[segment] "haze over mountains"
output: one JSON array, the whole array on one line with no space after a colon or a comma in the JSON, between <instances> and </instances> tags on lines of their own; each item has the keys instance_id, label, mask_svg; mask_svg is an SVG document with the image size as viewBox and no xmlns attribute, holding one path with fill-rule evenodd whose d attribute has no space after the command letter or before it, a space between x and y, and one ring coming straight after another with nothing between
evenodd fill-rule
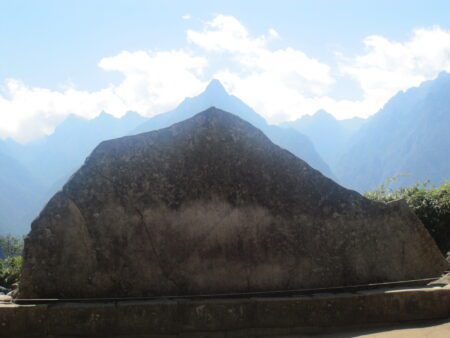
<instances>
[{"instance_id":1,"label":"haze over mountains","mask_svg":"<svg viewBox=\"0 0 450 338\"><path fill-rule=\"evenodd\" d=\"M37 215L36 210L40 207L39 200L43 193L43 187L32 176L26 168L19 161L8 155L3 146L0 150L0 234L9 233L23 233L26 229L26 225Z\"/></svg>"},{"instance_id":2,"label":"haze over mountains","mask_svg":"<svg viewBox=\"0 0 450 338\"><path fill-rule=\"evenodd\" d=\"M120 119L104 113L92 120L71 116L58 126L53 134L43 139L24 145L8 140L0 140L0 233L11 233L22 234L28 232L30 224L48 200L82 164L86 158L101 141L163 128L186 119L212 106L235 114L262 130L272 141L306 161L314 168L346 187L363 192L382 183L388 178L401 173L410 173L398 183L409 184L428 179L437 184L450 178L450 75L443 73L436 80L427 82L420 86L398 94L389 101L382 110L367 120L360 119L338 120L324 111L278 126L270 125L250 107L238 98L228 94L219 81L213 80L202 94L192 98L187 98L173 110L147 119L135 113L129 113Z\"/></svg>"},{"instance_id":3,"label":"haze over mountains","mask_svg":"<svg viewBox=\"0 0 450 338\"><path fill-rule=\"evenodd\" d=\"M16 143L10 140L0 141L0 232L23 233L28 231L29 225L47 201L65 182L76 169L81 165L92 150L102 141L106 139L116 138L124 135L144 121L146 119L135 113L130 113L119 119L103 112L96 118L92 120L87 120L74 116L70 116L56 128L53 134L43 139L24 145Z\"/></svg>"},{"instance_id":4,"label":"haze over mountains","mask_svg":"<svg viewBox=\"0 0 450 338\"><path fill-rule=\"evenodd\" d=\"M436 80L424 82L421 86L397 94L376 114L369 119L354 136L336 166L332 167L342 185L361 191L371 190L387 180L386 179L401 175L396 183L397 186L406 186L421 181L429 180L432 184L440 184L450 179L450 73L441 73Z\"/></svg>"},{"instance_id":5,"label":"haze over mountains","mask_svg":"<svg viewBox=\"0 0 450 338\"><path fill-rule=\"evenodd\" d=\"M330 114L324 110L320 110L313 115L305 115L294 121L282 124L285 126L291 127L299 131L308 137L313 143L320 156L321 156L330 167L334 167L337 161L340 157L348 144L351 137L363 124L367 120L360 118L355 118L344 120L337 120Z\"/></svg>"}]
</instances>

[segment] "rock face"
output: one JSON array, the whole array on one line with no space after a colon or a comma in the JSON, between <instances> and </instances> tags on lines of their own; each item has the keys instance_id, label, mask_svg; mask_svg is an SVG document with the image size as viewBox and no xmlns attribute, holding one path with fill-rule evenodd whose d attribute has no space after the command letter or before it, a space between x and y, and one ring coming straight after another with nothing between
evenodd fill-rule
<instances>
[{"instance_id":1,"label":"rock face","mask_svg":"<svg viewBox=\"0 0 450 338\"><path fill-rule=\"evenodd\" d=\"M387 205L367 200L356 192L344 189L287 151L273 144L261 131L230 113L211 108L191 118L165 129L103 142L93 152L84 165L50 201L35 222L25 244L25 254L20 297L99 297L212 293L322 287L402 280L437 276L448 266L432 239L416 216L401 201Z\"/></svg>"}]
</instances>

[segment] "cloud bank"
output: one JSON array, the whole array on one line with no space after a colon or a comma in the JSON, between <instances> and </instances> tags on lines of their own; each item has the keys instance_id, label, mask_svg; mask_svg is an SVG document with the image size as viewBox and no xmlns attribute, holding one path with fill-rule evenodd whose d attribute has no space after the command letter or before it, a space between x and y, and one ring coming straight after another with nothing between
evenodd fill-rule
<instances>
[{"instance_id":1,"label":"cloud bank","mask_svg":"<svg viewBox=\"0 0 450 338\"><path fill-rule=\"evenodd\" d=\"M120 116L131 110L146 116L152 116L173 108L186 97L196 95L202 91L211 78L218 78L231 93L241 98L272 123L295 119L305 114L311 114L320 109L325 109L338 118L346 118L356 116L367 117L379 110L396 93L435 77L442 71L450 71L450 32L438 27L415 29L407 41L393 41L378 35L369 36L363 40L364 50L360 55L336 55L337 61L336 69L304 52L289 46L282 48L272 48L273 42L278 41L277 45L282 44L282 36L272 27L265 35L253 36L246 26L233 16L217 15L200 30L187 30L186 35L186 45L178 49L163 51L123 51L117 55L101 59L98 65L101 70L121 73L122 80L97 91L85 91L72 86L60 91L31 87L16 79L6 79L0 90L0 138L11 137L24 143L50 133L67 115L72 114L87 118L93 118L103 111ZM342 79L352 80L361 88L363 95L361 100L335 99L331 93L334 86L338 86Z\"/></svg>"}]
</instances>

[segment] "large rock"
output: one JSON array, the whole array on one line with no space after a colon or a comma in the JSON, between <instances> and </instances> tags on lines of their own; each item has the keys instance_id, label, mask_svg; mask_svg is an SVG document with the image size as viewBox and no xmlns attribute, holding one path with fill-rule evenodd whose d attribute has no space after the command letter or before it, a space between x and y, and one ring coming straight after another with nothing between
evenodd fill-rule
<instances>
[{"instance_id":1,"label":"large rock","mask_svg":"<svg viewBox=\"0 0 450 338\"><path fill-rule=\"evenodd\" d=\"M313 169L303 161L272 143L261 131L235 116L211 107L190 119L161 130L104 142L95 149L84 165L52 199L34 222L25 243L25 258L21 286L21 297L99 297L212 293L323 287L413 279L438 276L448 265L432 239L416 216L401 201L387 205L367 200L358 193L343 188Z\"/></svg>"}]
</instances>

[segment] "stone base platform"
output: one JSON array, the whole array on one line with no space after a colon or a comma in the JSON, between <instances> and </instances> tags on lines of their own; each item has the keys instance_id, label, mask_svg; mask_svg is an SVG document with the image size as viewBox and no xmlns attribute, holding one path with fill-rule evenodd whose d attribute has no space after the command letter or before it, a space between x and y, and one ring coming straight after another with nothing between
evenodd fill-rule
<instances>
[{"instance_id":1,"label":"stone base platform","mask_svg":"<svg viewBox=\"0 0 450 338\"><path fill-rule=\"evenodd\" d=\"M54 338L59 337L207 337L265 337L339 331L349 327L367 327L385 324L450 318L450 286L428 286L424 287L381 289L332 294L322 293L304 296L234 299L133 301L100 302L94 303L65 303L32 305L0 304L0 337Z\"/></svg>"}]
</instances>

